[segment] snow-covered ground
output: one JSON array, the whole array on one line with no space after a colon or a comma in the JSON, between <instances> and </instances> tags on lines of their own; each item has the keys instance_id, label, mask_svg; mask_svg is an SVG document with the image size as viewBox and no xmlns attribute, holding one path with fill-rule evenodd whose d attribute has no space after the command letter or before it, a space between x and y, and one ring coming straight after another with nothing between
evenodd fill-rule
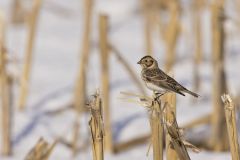
<instances>
[{"instance_id":1,"label":"snow-covered ground","mask_svg":"<svg viewBox=\"0 0 240 160\"><path fill-rule=\"evenodd\" d=\"M34 53L33 66L31 76L31 82L29 96L26 110L22 112L15 111L13 123L13 144L14 150L13 155L9 158L0 157L0 159L7 160L21 160L41 136L52 142L57 136L64 136L70 140L73 134L72 129L77 115L71 110L58 115L50 116L47 112L55 110L72 99L73 89L76 78L79 61L80 53L83 18L82 1L76 0L67 1L61 0L50 0L43 2L43 6L41 11ZM89 96L100 86L99 77L99 51L96 45L98 40L97 23L98 13L103 12L109 14L111 26L110 35L110 40L121 52L137 73L140 73L140 67L135 63L144 55L143 24L142 17L137 13L138 5L138 0L97 0L95 6L94 15L93 32L92 36L93 42L91 49L91 57L89 65L88 84ZM119 142L148 133L149 127L146 110L141 107L121 101L118 97L120 96L120 91L138 91L136 87L115 57L111 56L110 60L111 72L111 96L112 124L114 135L114 141ZM185 97L177 96L177 117L180 125L188 122L203 115L211 112L211 96L212 70L210 58L211 47L210 26L210 14L206 9L203 13L204 42L203 40L205 61L201 64L201 89L199 92L201 97L196 103L192 103L192 98L189 96ZM191 35L190 15L189 11L185 11L182 20L184 24L183 30L187 36L181 36L178 42L177 49L177 54L178 60L173 70L175 78L186 87L193 88L193 64L192 59L194 51L193 37ZM235 97L238 94L240 74L237 69L240 65L239 61L240 56L237 52L239 48L237 33L231 35L226 45L226 67L229 89ZM26 40L26 28L23 26L13 26L8 22L7 35L7 46L10 52L23 59ZM151 159L152 155L146 156L148 145L142 145L122 153L114 155L106 153L106 159L112 160L133 159L144 160ZM88 160L92 159L90 148L81 152L74 158L70 149L60 143L56 147L50 159L55 160L83 159ZM231 160L230 153L214 153L203 150L200 154L189 153L193 160L211 159L212 160ZM154 33L154 55L158 60L161 68L164 64L164 45L160 39L157 32ZM10 13L11 1L7 0L0 0L0 9L4 11L7 21L10 22ZM89 136L88 124L89 115L84 115L81 119L81 134L85 137ZM53 3L57 5L65 11L64 13L52 8ZM231 33L235 33L231 23L227 27Z\"/></svg>"}]
</instances>

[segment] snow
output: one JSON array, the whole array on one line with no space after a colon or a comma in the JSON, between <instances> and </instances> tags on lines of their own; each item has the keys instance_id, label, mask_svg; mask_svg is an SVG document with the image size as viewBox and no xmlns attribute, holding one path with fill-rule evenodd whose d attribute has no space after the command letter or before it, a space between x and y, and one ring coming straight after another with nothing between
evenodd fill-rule
<instances>
[{"instance_id":1,"label":"snow","mask_svg":"<svg viewBox=\"0 0 240 160\"><path fill-rule=\"evenodd\" d=\"M73 135L72 131L77 114L70 110L54 116L47 114L61 107L65 104L71 101L79 63L83 18L82 1L74 0L69 1L59 0L44 1L40 16L35 46L30 88L28 101L26 111L22 112L14 110L13 131L13 142L14 152L11 157L0 157L1 160L17 160L22 159L41 136L52 142L57 136L63 136L70 141ZM99 54L97 47L98 40L97 19L99 13L109 14L110 18L110 42L123 53L125 58L136 72L140 74L140 67L135 63L144 55L143 24L142 17L137 13L139 4L137 0L127 1L129 0L102 0L96 2L94 17L91 52L91 58L89 63L88 86L88 95L93 94L96 88L100 87L99 76L99 69L100 65ZM110 70L111 106L112 125L114 136L114 142L120 142L125 141L135 137L149 133L149 124L146 110L143 108L134 104L124 102L118 98L120 95L120 91L135 91L139 92L124 69L115 57L111 56L110 60L111 72ZM202 79L200 94L202 96L196 103L192 103L192 99L190 96L184 97L177 96L177 116L180 126L203 115L210 113L212 109L211 104L212 69L210 57L211 50L210 23L210 14L208 10L203 13L204 42L203 40L205 61L201 64L200 74ZM193 64L192 59L194 51L191 33L191 26L189 26L190 16L188 12L182 18L188 36L180 38L177 48L178 60L173 70L175 78L182 84L191 89L193 86L192 82L193 78ZM237 36L229 37L226 47L226 67L227 75L229 86L233 96L237 96L239 88L239 73L237 69L240 56L236 52L240 49ZM11 53L22 59L24 54L24 50L26 45L26 35L27 31L25 26L13 26L8 22L7 39L7 46ZM116 160L129 159L136 159L141 160L152 159L152 153L147 157L146 155L149 144L145 144L115 155L106 153L106 159ZM79 159L83 159L88 160L92 159L91 146L85 151L81 151L76 157L72 157L72 151L64 145L60 144L56 146L50 159L54 160ZM223 153L215 153L204 150L198 154L190 152L190 155L193 160L207 159L216 160L224 160L231 159L229 152ZM164 59L164 45L156 32L154 36L154 56L158 59L160 67L163 67ZM81 134L85 139L89 134L88 121L89 117L87 114L80 118L81 126ZM7 17L7 21L10 22L10 13L11 1L5 0L0 0L0 8ZM52 8L55 3L66 12L60 12ZM233 24L230 22L226 26L231 32ZM19 64L16 68L20 69Z\"/></svg>"}]
</instances>

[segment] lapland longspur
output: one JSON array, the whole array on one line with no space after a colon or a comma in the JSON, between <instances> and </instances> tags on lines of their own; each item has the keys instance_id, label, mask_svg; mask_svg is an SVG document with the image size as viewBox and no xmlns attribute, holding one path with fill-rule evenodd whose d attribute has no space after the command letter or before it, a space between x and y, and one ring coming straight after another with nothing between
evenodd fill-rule
<instances>
[{"instance_id":1,"label":"lapland longspur","mask_svg":"<svg viewBox=\"0 0 240 160\"><path fill-rule=\"evenodd\" d=\"M170 91L173 92L177 93L183 96L185 96L184 92L185 93L187 93L195 97L199 97L199 95L189 90L184 87L171 77L169 76L160 69L156 60L150 56L144 56L138 63L142 66L141 76L147 87L148 88L153 91L158 93L163 94Z\"/></svg>"}]
</instances>

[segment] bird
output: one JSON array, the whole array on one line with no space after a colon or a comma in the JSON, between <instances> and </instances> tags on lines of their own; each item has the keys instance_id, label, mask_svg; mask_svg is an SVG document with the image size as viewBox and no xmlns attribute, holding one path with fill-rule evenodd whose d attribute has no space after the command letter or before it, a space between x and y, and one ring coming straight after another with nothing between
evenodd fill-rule
<instances>
[{"instance_id":1,"label":"bird","mask_svg":"<svg viewBox=\"0 0 240 160\"><path fill-rule=\"evenodd\" d=\"M140 64L142 68L141 75L142 80L145 82L147 88L155 92L155 93L159 93L162 95L168 92L174 92L179 94L183 96L185 96L186 93L191 95L196 98L200 96L184 87L180 84L174 79L162 71L158 66L158 62L152 57L148 55L143 57L136 63L139 64Z\"/></svg>"}]
</instances>

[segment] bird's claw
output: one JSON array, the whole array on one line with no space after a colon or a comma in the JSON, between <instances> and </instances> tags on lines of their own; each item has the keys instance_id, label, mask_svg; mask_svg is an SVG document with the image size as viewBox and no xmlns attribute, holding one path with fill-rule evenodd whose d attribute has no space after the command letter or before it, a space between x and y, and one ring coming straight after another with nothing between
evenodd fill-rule
<instances>
[{"instance_id":1,"label":"bird's claw","mask_svg":"<svg viewBox=\"0 0 240 160\"><path fill-rule=\"evenodd\" d=\"M167 93L165 92L162 93L158 92L153 93L157 96L155 96L156 101L158 99L165 94Z\"/></svg>"}]
</instances>

